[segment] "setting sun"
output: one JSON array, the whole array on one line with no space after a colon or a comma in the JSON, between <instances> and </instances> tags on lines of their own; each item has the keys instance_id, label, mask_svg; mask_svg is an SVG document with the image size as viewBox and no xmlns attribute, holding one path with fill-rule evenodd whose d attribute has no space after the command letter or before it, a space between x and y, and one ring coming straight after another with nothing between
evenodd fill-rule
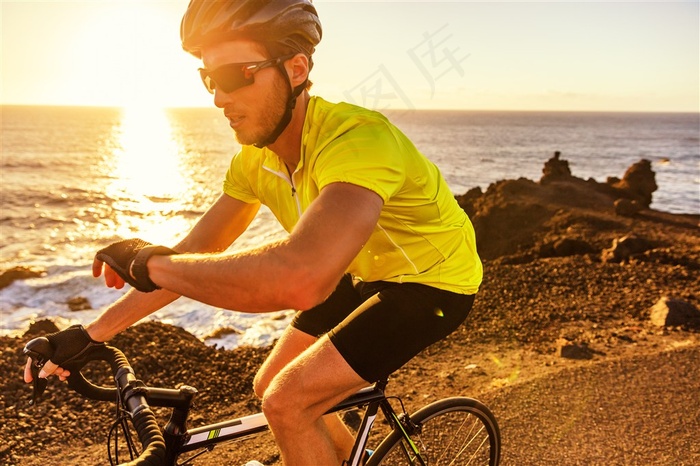
<instances>
[{"instance_id":1,"label":"setting sun","mask_svg":"<svg viewBox=\"0 0 700 466\"><path fill-rule=\"evenodd\" d=\"M115 152L116 161L115 180L121 184L111 188L128 193L132 196L142 196L153 201L160 201L181 196L185 181L178 167L178 148L172 136L170 124L163 110L157 107L132 105L124 108L119 135L120 149Z\"/></svg>"},{"instance_id":2,"label":"setting sun","mask_svg":"<svg viewBox=\"0 0 700 466\"><path fill-rule=\"evenodd\" d=\"M204 97L197 86L191 84L197 77L195 72L197 61L180 50L177 19L165 15L153 4L129 4L116 9L109 3L102 6L102 10L95 21L86 23L77 33L77 42L82 49L77 55L93 57L95 74L88 79L87 88L94 94L106 93L115 99L115 105L132 108L146 105L158 107L171 106L175 95L178 100L190 93L194 104L208 104L207 99L197 99ZM81 93L77 90L75 96Z\"/></svg>"},{"instance_id":3,"label":"setting sun","mask_svg":"<svg viewBox=\"0 0 700 466\"><path fill-rule=\"evenodd\" d=\"M174 216L166 222L162 222L165 215L184 210L191 184L184 174L189 168L182 161L181 149L173 137L171 123L163 108L147 105L133 104L124 108L122 113L121 124L115 131L118 143L113 154L113 168L111 172L112 183L106 187L106 192L110 198L118 200L117 212L127 212L128 214L115 219L118 235L128 237L135 232L147 232L148 237L162 241L174 241L175 235L190 228L188 222L179 216Z\"/></svg>"},{"instance_id":4,"label":"setting sun","mask_svg":"<svg viewBox=\"0 0 700 466\"><path fill-rule=\"evenodd\" d=\"M166 106L210 106L210 96L201 91L196 70L199 61L180 50L179 21L187 2L115 2L3 3L3 51L3 91L11 90L12 100L47 104L131 107L135 105ZM35 36L35 30L43 31L41 41ZM32 29L20 26L27 23L33 24ZM5 41L8 36L14 40Z\"/></svg>"}]
</instances>

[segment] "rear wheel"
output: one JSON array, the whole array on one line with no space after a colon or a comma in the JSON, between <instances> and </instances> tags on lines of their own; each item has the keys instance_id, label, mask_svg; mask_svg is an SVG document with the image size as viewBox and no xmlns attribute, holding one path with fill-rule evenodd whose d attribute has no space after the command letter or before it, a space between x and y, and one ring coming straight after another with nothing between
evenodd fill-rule
<instances>
[{"instance_id":1,"label":"rear wheel","mask_svg":"<svg viewBox=\"0 0 700 466\"><path fill-rule=\"evenodd\" d=\"M422 408L409 417L415 429L409 428L409 434L412 441L426 465L431 466L454 465L479 465L498 466L500 457L500 433L496 419L485 405L474 399L458 397L438 401ZM401 431L396 429L384 439L367 463L372 466L383 465L421 465L412 447L406 440Z\"/></svg>"}]
</instances>

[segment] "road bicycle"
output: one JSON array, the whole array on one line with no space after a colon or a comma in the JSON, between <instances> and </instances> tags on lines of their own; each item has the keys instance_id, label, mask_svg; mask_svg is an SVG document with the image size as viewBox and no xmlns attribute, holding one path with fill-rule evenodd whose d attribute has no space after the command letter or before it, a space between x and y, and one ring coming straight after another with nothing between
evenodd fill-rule
<instances>
[{"instance_id":1,"label":"road bicycle","mask_svg":"<svg viewBox=\"0 0 700 466\"><path fill-rule=\"evenodd\" d=\"M92 344L79 357L64 365L71 373L68 382L70 388L88 398L100 401L117 401L119 415L116 424L122 429L129 457L128 466L166 466L195 464L195 459L222 443L249 439L267 430L268 426L264 414L259 413L191 429L187 427L188 417L197 393L195 388L186 385L176 389L149 387L137 378L125 355L117 348L103 344ZM409 416L400 397L391 397L384 394L387 384L385 380L359 391L330 410L328 414L356 410L364 410L350 458L342 464L349 466L390 466L413 465L429 466L450 465L481 465L498 466L500 458L500 432L496 419L487 406L476 400L464 397L445 398L427 405ZM38 379L38 372L53 352L47 339L39 336L25 345L24 353L31 358L34 377L32 402L37 402L46 387L46 379ZM114 388L98 386L87 380L81 371L90 361L105 361L110 365L115 384ZM390 430L389 434L375 446L370 444L371 432L380 411ZM159 425L152 407L171 408L169 420L162 429ZM114 459L110 448L112 434L110 430L107 449L110 465L119 464L117 444ZM140 454L130 433L133 429L141 444Z\"/></svg>"}]
</instances>

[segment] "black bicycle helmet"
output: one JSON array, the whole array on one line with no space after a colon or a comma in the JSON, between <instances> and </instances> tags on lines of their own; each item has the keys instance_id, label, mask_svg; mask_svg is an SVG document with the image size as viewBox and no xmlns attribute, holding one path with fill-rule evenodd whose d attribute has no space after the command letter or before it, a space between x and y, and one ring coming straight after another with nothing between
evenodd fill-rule
<instances>
[{"instance_id":1,"label":"black bicycle helmet","mask_svg":"<svg viewBox=\"0 0 700 466\"><path fill-rule=\"evenodd\" d=\"M273 56L278 56L292 52L303 53L310 57L313 53L322 36L322 28L315 8L309 0L191 0L181 24L181 41L184 50L201 59L201 49L208 44L242 38L254 40L265 45Z\"/></svg>"},{"instance_id":2,"label":"black bicycle helmet","mask_svg":"<svg viewBox=\"0 0 700 466\"><path fill-rule=\"evenodd\" d=\"M181 24L181 41L184 50L200 59L202 48L210 44L239 39L248 39L263 44L272 59L295 53L304 53L309 59L309 70L313 67L312 55L322 36L322 28L315 8L309 0L191 0ZM308 80L293 88L282 61L277 68L289 84L290 93L285 112L273 132L262 141L254 144L258 148L274 143L290 122L297 98L309 84Z\"/></svg>"}]
</instances>

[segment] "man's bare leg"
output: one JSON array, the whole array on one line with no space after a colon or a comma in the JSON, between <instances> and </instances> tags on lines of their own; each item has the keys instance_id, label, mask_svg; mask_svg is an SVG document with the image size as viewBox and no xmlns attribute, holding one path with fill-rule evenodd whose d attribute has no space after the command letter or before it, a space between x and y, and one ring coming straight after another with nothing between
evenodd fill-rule
<instances>
[{"instance_id":1,"label":"man's bare leg","mask_svg":"<svg viewBox=\"0 0 700 466\"><path fill-rule=\"evenodd\" d=\"M257 372L253 383L254 391L257 397L262 399L273 378L287 365L316 342L318 338L301 331L293 327L287 327L267 358Z\"/></svg>"},{"instance_id":2,"label":"man's bare leg","mask_svg":"<svg viewBox=\"0 0 700 466\"><path fill-rule=\"evenodd\" d=\"M318 339L290 326L285 331L256 375L254 382L254 390L257 396L262 399L272 379L297 357L315 343ZM354 442L354 436L340 418L335 413L323 417L327 429L338 459L338 464L349 458Z\"/></svg>"},{"instance_id":3,"label":"man's bare leg","mask_svg":"<svg viewBox=\"0 0 700 466\"><path fill-rule=\"evenodd\" d=\"M322 338L293 360L272 380L263 397L263 409L282 454L283 461L286 466L305 466L311 464L327 465L340 464L348 455L349 451L339 458L333 440L333 436L323 417L327 410L368 384L350 367L327 337ZM343 424L335 416L336 427Z\"/></svg>"},{"instance_id":4,"label":"man's bare leg","mask_svg":"<svg viewBox=\"0 0 700 466\"><path fill-rule=\"evenodd\" d=\"M332 441L338 460L338 464L342 464L343 460L349 460L355 441L355 436L348 427L337 414L330 414L323 417L325 423Z\"/></svg>"}]
</instances>

